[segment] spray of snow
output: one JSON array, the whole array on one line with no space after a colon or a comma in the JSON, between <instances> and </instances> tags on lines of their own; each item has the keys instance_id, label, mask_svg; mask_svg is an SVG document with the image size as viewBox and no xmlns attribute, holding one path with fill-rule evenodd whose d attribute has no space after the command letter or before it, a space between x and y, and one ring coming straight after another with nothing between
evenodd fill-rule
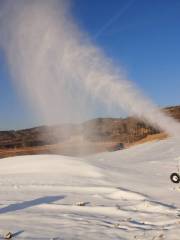
<instances>
[{"instance_id":1,"label":"spray of snow","mask_svg":"<svg viewBox=\"0 0 180 240\"><path fill-rule=\"evenodd\" d=\"M78 118L83 119L88 113L88 101L101 102L108 108L115 107L120 111L123 109L124 111L150 123L157 128L164 130L171 135L175 135L180 133L180 127L179 123L163 113L148 99L142 94L132 82L128 81L120 69L111 62L100 49L92 44L87 35L80 30L70 13L69 3L62 0L33 0L29 1L23 0L19 0L13 1L7 0L2 2L0 13L1 47L4 49L11 71L16 86L22 90L28 98L30 102L44 118L49 123Z\"/></svg>"}]
</instances>

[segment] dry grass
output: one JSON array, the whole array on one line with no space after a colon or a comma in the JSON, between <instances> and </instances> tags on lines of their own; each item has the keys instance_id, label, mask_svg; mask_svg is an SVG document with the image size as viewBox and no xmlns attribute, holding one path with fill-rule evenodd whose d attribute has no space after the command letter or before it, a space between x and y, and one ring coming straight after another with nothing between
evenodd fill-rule
<instances>
[{"instance_id":1,"label":"dry grass","mask_svg":"<svg viewBox=\"0 0 180 240\"><path fill-rule=\"evenodd\" d=\"M160 133L158 134L148 135L148 136L140 140L130 144L127 144L127 148L128 147L135 145L146 143L146 142L159 141L167 138L169 136L165 133Z\"/></svg>"},{"instance_id":2,"label":"dry grass","mask_svg":"<svg viewBox=\"0 0 180 240\"><path fill-rule=\"evenodd\" d=\"M101 152L107 151L113 147L116 143L112 142L98 142L92 143L94 142L88 142L80 143L78 142L74 143L70 143L65 143L51 145L47 145L38 147L28 147L12 149L8 149L0 150L0 156L1 158L19 155L23 155L32 154L30 155L37 154L49 154L47 153L75 156L81 156L89 154L93 154Z\"/></svg>"},{"instance_id":3,"label":"dry grass","mask_svg":"<svg viewBox=\"0 0 180 240\"><path fill-rule=\"evenodd\" d=\"M0 150L0 158L8 157L12 156L21 155L25 155L46 154L57 154L73 156L81 156L85 155L92 154L109 151L119 142L96 142L80 141L76 141L75 138L72 142L72 140L68 142L69 141L60 144L48 145L41 146L35 147L27 147L11 149L6 149ZM140 144L141 144L152 141L156 141L161 140L167 138L167 136L164 132L159 134L150 135L141 140L133 143L127 144L125 144L125 147L128 148L135 145Z\"/></svg>"}]
</instances>

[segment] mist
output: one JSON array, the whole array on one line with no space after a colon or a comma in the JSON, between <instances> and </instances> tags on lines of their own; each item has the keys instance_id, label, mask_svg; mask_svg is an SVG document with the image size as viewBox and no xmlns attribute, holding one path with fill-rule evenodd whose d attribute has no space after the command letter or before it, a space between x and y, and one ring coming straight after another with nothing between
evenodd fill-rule
<instances>
[{"instance_id":1,"label":"mist","mask_svg":"<svg viewBox=\"0 0 180 240\"><path fill-rule=\"evenodd\" d=\"M43 118L47 124L72 121L80 121L87 118L97 104L102 104L107 110L116 109L120 114L122 110L128 114L133 115L149 123L155 127L166 132L172 136L180 135L180 124L176 121L161 111L138 89L132 81L129 81L120 66L117 66L112 60L107 57L103 50L93 44L87 33L83 32L78 25L71 13L71 5L69 1L57 0L7 0L1 2L2 6L0 10L0 46L5 53L15 88L27 99L37 114Z\"/></svg>"}]
</instances>

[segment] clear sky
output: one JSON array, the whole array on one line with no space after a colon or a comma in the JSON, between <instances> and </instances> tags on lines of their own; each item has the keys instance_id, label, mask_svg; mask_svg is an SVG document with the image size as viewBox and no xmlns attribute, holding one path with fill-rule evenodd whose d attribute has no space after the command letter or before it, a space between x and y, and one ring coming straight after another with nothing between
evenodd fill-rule
<instances>
[{"instance_id":1,"label":"clear sky","mask_svg":"<svg viewBox=\"0 0 180 240\"><path fill-rule=\"evenodd\" d=\"M141 0L72 0L73 4L72 9L73 14L84 31L88 33L93 42L103 49L108 56L116 61L120 66L124 68L127 73L129 79L133 81L159 106L176 105L180 104L180 0L153 0L149 1ZM23 103L21 98L16 93L10 80L8 69L5 60L0 50L0 129L23 128L39 124L29 111L28 106ZM96 116L101 114L97 111Z\"/></svg>"}]
</instances>

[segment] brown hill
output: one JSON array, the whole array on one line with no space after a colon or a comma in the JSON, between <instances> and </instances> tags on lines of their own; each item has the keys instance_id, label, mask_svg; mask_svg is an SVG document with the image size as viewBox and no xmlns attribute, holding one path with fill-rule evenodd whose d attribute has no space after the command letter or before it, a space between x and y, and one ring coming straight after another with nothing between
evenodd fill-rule
<instances>
[{"instance_id":1,"label":"brown hill","mask_svg":"<svg viewBox=\"0 0 180 240\"><path fill-rule=\"evenodd\" d=\"M117 144L122 143L121 145L128 146L146 141L163 138L167 135L158 131L148 124L132 117L124 119L118 118L100 118L91 120L81 124L66 124L58 126L43 126L29 129L14 131L0 131L0 157L27 154L52 153L58 153L68 155L79 155L104 151L109 150L116 150ZM180 105L175 107L169 107L164 109L165 112L180 121Z\"/></svg>"}]
</instances>

